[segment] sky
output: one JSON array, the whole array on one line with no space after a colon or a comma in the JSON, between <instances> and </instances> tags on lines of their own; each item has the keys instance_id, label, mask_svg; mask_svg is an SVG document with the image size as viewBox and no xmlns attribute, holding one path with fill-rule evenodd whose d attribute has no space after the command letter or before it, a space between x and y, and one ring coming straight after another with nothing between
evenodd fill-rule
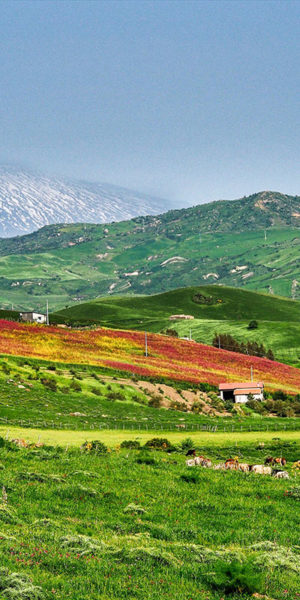
<instances>
[{"instance_id":1,"label":"sky","mask_svg":"<svg viewBox=\"0 0 300 600\"><path fill-rule=\"evenodd\" d=\"M0 162L21 164L52 174L93 181L109 182L170 199L180 207L218 199L236 198L266 189L300 195L299 143L300 135L300 89L299 80L300 58L300 3L292 0L274 1L196 1L182 0L62 1L0 0Z\"/></svg>"}]
</instances>

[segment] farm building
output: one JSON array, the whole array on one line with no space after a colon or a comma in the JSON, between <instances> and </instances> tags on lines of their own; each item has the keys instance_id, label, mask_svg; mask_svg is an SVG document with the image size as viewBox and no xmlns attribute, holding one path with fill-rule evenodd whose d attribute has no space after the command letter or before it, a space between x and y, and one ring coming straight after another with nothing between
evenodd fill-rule
<instances>
[{"instance_id":1,"label":"farm building","mask_svg":"<svg viewBox=\"0 0 300 600\"><path fill-rule=\"evenodd\" d=\"M251 394L255 400L263 400L263 394L264 386L262 382L247 382L243 383L240 382L236 383L225 383L219 385L219 395L222 400L231 400L236 403L247 403L249 394Z\"/></svg>"},{"instance_id":2,"label":"farm building","mask_svg":"<svg viewBox=\"0 0 300 600\"><path fill-rule=\"evenodd\" d=\"M169 320L180 320L178 319L186 320L190 320L194 319L194 316L190 315L180 314L176 314L178 315L171 315L169 318Z\"/></svg>"},{"instance_id":3,"label":"farm building","mask_svg":"<svg viewBox=\"0 0 300 600\"><path fill-rule=\"evenodd\" d=\"M34 323L42 323L40 324L46 323L47 319L46 315L44 314L39 313L35 312L23 312L21 313L20 314L20 320L22 321Z\"/></svg>"}]
</instances>

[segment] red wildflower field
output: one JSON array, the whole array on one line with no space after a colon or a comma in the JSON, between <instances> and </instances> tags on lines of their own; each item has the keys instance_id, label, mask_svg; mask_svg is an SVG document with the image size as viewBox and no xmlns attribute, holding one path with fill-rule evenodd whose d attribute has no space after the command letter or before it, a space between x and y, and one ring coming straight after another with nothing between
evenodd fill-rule
<instances>
[{"instance_id":1,"label":"red wildflower field","mask_svg":"<svg viewBox=\"0 0 300 600\"><path fill-rule=\"evenodd\" d=\"M285 390L296 393L300 391L300 370L287 365L261 358L248 356L222 350L196 343L155 334L148 334L148 357L144 357L144 334L140 332L104 329L79 331L0 320L0 353L40 358L47 360L79 364L81 363L109 367L141 375L168 377L174 379L215 384L228 381L250 381L250 367L253 367L254 380L262 380L268 388Z\"/></svg>"}]
</instances>

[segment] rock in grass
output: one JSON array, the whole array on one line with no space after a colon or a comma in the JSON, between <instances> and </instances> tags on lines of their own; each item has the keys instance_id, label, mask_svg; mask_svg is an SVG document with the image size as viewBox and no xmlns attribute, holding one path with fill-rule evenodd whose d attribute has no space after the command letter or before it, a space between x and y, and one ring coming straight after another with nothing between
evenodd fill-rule
<instances>
[{"instance_id":1,"label":"rock in grass","mask_svg":"<svg viewBox=\"0 0 300 600\"><path fill-rule=\"evenodd\" d=\"M142 506L132 503L130 503L125 507L123 512L126 514L128 513L137 514L143 514L147 512Z\"/></svg>"}]
</instances>

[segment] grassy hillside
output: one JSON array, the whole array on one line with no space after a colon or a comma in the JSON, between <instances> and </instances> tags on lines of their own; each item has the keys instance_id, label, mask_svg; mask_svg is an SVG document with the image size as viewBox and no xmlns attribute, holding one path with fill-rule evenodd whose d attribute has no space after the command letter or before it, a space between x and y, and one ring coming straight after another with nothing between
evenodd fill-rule
<instances>
[{"instance_id":1,"label":"grassy hillside","mask_svg":"<svg viewBox=\"0 0 300 600\"><path fill-rule=\"evenodd\" d=\"M254 592L272 598L295 600L299 587L299 553L297 519L297 475L288 481L248 473L216 471L212 469L188 469L185 464L184 446L179 443L171 455L161 450L117 448L101 452L46 446L19 448L9 441L0 439L1 481L5 494L1 504L1 569L0 592L4 600L13 598L42 600L76 598L83 600L184 600L188 599L217 600L221 597L250 599ZM292 465L299 455L299 444L279 439L265 442L265 447L259 450L253 442L208 447L202 443L198 450L217 463L232 455L239 456L243 462L263 462L266 455L287 455L289 473ZM229 568L230 586L225 573Z\"/></svg>"},{"instance_id":2,"label":"grassy hillside","mask_svg":"<svg viewBox=\"0 0 300 600\"><path fill-rule=\"evenodd\" d=\"M252 366L254 381L264 381L268 389L283 389L288 392L298 393L300 388L300 370L256 356L243 355L165 336L154 334L148 334L148 356L145 356L145 341L143 332L133 331L122 331L105 329L77 331L43 326L22 324L8 321L0 321L0 353L31 357L68 363L91 364L116 369L138 375L177 379L194 383L205 382L215 385L222 381L246 381L250 379L250 370Z\"/></svg>"},{"instance_id":3,"label":"grassy hillside","mask_svg":"<svg viewBox=\"0 0 300 600\"><path fill-rule=\"evenodd\" d=\"M8 356L0 358L0 403L1 407L0 426L17 427L45 430L49 428L66 431L66 441L70 430L79 432L94 430L103 431L114 430L126 432L134 430L152 432L174 432L183 431L190 432L210 430L228 432L300 430L300 397L289 396L284 401L273 399L271 393L261 405L261 412L257 413L256 408L228 406L218 398L212 386L197 384L175 380L164 381L161 377L131 377L119 371L91 366L60 363ZM22 436L28 438L28 433L23 432Z\"/></svg>"},{"instance_id":4,"label":"grassy hillside","mask_svg":"<svg viewBox=\"0 0 300 600\"><path fill-rule=\"evenodd\" d=\"M120 297L101 298L91 302L76 305L51 316L53 322L65 321L82 323L89 322L98 323L108 327L120 327L159 332L169 328L175 329L181 337L192 335L195 341L211 344L215 333L228 333L240 341L256 341L272 348L277 359L296 365L300 364L300 302L253 292L248 290L210 285L198 287L184 288L152 296ZM183 313L195 316L194 321L169 321L169 315ZM199 293L207 298L211 298L212 304L199 303L194 300ZM251 320L258 320L258 329L248 331L248 325Z\"/></svg>"},{"instance_id":5,"label":"grassy hillside","mask_svg":"<svg viewBox=\"0 0 300 600\"><path fill-rule=\"evenodd\" d=\"M0 241L0 307L10 308L12 303L17 309L30 308L44 310L47 297L52 309L104 295L114 295L122 293L149 294L166 291L182 286L217 283L278 294L297 298L300 294L298 282L300 278L299 261L299 229L300 199L271 192L265 192L235 201L223 201L167 213L156 217L143 217L120 223L112 223L108 225L94 225L86 224L49 226L29 235Z\"/></svg>"}]
</instances>

